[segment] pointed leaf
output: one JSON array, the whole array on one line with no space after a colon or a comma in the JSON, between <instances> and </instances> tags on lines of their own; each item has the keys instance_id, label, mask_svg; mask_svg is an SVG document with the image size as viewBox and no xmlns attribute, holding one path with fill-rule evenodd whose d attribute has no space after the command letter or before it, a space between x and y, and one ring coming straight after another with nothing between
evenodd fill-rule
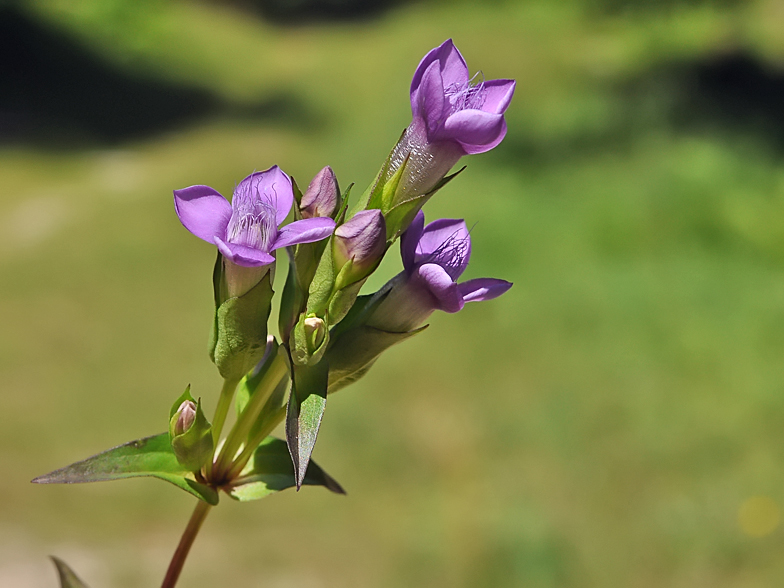
<instances>
[{"instance_id":1,"label":"pointed leaf","mask_svg":"<svg viewBox=\"0 0 784 588\"><path fill-rule=\"evenodd\" d=\"M286 415L286 432L288 447L294 467L297 490L302 484L316 440L325 409L329 369L326 361L322 361L314 365L302 366L293 366L293 382Z\"/></svg>"},{"instance_id":2,"label":"pointed leaf","mask_svg":"<svg viewBox=\"0 0 784 588\"><path fill-rule=\"evenodd\" d=\"M196 481L193 473L187 471L177 460L172 449L168 432L129 442L36 478L31 482L42 484L64 484L106 481L135 477L155 477L171 483L212 505L218 504L218 495L214 489Z\"/></svg>"},{"instance_id":3,"label":"pointed leaf","mask_svg":"<svg viewBox=\"0 0 784 588\"><path fill-rule=\"evenodd\" d=\"M296 482L293 468L287 445L284 441L273 437L267 437L256 450L252 460L230 487L225 488L231 497L241 502L261 499L273 493L295 486ZM343 488L314 462L311 461L302 481L302 485L322 485L334 493L345 494Z\"/></svg>"},{"instance_id":4,"label":"pointed leaf","mask_svg":"<svg viewBox=\"0 0 784 588\"><path fill-rule=\"evenodd\" d=\"M88 588L86 584L82 581L64 561L54 556L50 556L57 569L60 580L61 588Z\"/></svg>"}]
</instances>

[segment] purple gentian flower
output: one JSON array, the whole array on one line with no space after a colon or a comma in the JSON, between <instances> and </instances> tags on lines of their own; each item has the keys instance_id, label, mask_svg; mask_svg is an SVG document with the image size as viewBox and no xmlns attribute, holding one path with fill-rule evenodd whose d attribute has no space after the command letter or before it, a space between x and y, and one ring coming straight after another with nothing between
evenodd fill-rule
<instances>
[{"instance_id":1,"label":"purple gentian flower","mask_svg":"<svg viewBox=\"0 0 784 588\"><path fill-rule=\"evenodd\" d=\"M510 104L515 88L515 81L506 79L477 81L469 76L469 70L463 57L450 38L441 45L433 49L422 59L413 76L410 93L413 120L392 153L388 178L393 174L407 157L414 172L405 178L403 188L409 197L426 193L446 174L463 155L481 153L496 147L505 136L507 129L503 114Z\"/></svg>"},{"instance_id":2,"label":"purple gentian flower","mask_svg":"<svg viewBox=\"0 0 784 588\"><path fill-rule=\"evenodd\" d=\"M441 219L424 226L424 214L420 211L401 239L401 254L405 270L393 279L390 292L374 313L368 324L379 329L396 332L408 331L421 325L433 311L438 310L453 313L461 310L466 302L489 300L499 296L511 288L512 283L504 280L489 278L472 279L461 283L456 282L467 267L471 252L470 234L464 221L460 219Z\"/></svg>"},{"instance_id":3,"label":"purple gentian flower","mask_svg":"<svg viewBox=\"0 0 784 588\"><path fill-rule=\"evenodd\" d=\"M240 182L235 189L231 204L219 193L211 187L199 185L173 191L177 215L185 228L198 237L217 246L226 263L230 295L239 295L254 285L265 273L253 272L254 276L241 276L242 272L237 266L244 268L266 268L276 260L272 253L277 249L292 245L317 241L329 237L335 226L333 219L320 217L300 220L279 228L286 218L294 202L291 180L277 165L265 171L253 173ZM233 289L231 273L244 284L236 284Z\"/></svg>"}]
</instances>

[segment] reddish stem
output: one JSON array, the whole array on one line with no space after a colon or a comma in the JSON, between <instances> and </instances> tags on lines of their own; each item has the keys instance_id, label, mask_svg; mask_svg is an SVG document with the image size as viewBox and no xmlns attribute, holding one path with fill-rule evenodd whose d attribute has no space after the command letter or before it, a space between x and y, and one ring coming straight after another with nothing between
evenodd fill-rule
<instances>
[{"instance_id":1,"label":"reddish stem","mask_svg":"<svg viewBox=\"0 0 784 588\"><path fill-rule=\"evenodd\" d=\"M179 577L188 554L193 543L211 507L212 506L203 501L199 500L196 506L169 565L166 575L160 588L174 588Z\"/></svg>"}]
</instances>

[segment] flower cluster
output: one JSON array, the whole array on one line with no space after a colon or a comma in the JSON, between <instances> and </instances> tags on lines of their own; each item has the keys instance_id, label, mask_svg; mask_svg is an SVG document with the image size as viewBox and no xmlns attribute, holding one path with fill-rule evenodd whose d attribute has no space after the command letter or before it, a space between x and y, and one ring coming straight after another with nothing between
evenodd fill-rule
<instances>
[{"instance_id":1,"label":"flower cluster","mask_svg":"<svg viewBox=\"0 0 784 588\"><path fill-rule=\"evenodd\" d=\"M341 195L333 170L327 166L314 177L304 195L278 166L252 174L237 185L230 203L214 189L200 185L174 191L175 208L182 224L194 235L218 247L215 286L216 311L212 356L231 389L240 381L247 382L251 367L257 372L278 361L286 365L275 382L262 379L257 386L269 392L252 391L254 398L268 396L267 405L257 401L251 414L246 407L215 461L204 470L209 480L223 485L245 466L244 457L231 453L254 445L247 436L254 423L281 409L279 398L273 401L271 391L287 381L287 439L298 487L304 479L328 394L362 377L385 349L417 332L434 310L456 313L468 302L493 299L510 289L511 282L487 278L457 282L469 263L472 242L464 220L440 219L426 225L421 207L446 181L448 172L462 156L487 151L499 144L507 131L504 116L516 86L513 80L484 80L470 77L466 62L450 39L424 56L414 74L410 91L412 121L392 151L374 183L348 215L348 195ZM266 342L271 293L270 270L277 250L286 249L291 264L281 306L280 353L270 356ZM360 296L360 289L399 235L403 270L376 294ZM214 428L216 445L225 416L220 405ZM316 407L302 404L309 396L323 399ZM293 208L293 221L284 225Z\"/></svg>"},{"instance_id":2,"label":"flower cluster","mask_svg":"<svg viewBox=\"0 0 784 588\"><path fill-rule=\"evenodd\" d=\"M190 387L171 405L168 433L134 441L34 480L38 482L82 482L144 475L162 478L195 495L208 506L198 507L188 528L197 530L210 505L217 504L220 491L239 501L256 499L288 487L314 483L340 493L342 488L310 459L329 395L363 377L386 349L421 332L434 310L456 313L468 302L490 300L508 291L512 283L490 277L459 282L471 257L471 236L462 219L439 219L425 225L424 204L456 175L447 175L462 156L486 152L500 143L507 132L504 114L512 98L516 82L472 77L462 56L450 39L424 56L414 74L410 90L412 119L366 192L349 207L350 189L342 194L334 173L328 165L316 174L303 195L291 177L276 166L246 176L235 188L230 201L213 188L199 184L174 191L174 207L183 227L218 250L213 275L215 308L209 355L225 380L211 423L202 412L201 401L190 396ZM361 289L399 237L403 270L375 293L360 294ZM276 254L285 250L289 269L278 307L279 338L269 335ZM189 544L176 552L163 586L174 586ZM226 435L222 435L231 404L236 399L236 420ZM286 442L269 435L284 420Z\"/></svg>"}]
</instances>

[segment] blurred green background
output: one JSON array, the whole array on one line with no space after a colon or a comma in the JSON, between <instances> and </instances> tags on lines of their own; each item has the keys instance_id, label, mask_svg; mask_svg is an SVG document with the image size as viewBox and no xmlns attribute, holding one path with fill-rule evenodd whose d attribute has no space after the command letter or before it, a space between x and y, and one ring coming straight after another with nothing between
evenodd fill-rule
<instances>
[{"instance_id":1,"label":"blurred green background","mask_svg":"<svg viewBox=\"0 0 784 588\"><path fill-rule=\"evenodd\" d=\"M450 37L484 78L515 77L519 86L507 116L509 135L497 150L463 160L469 168L426 206L427 217L464 217L473 228L474 256L466 277L494 276L516 282L509 294L454 315L434 315L428 332L387 353L363 381L331 398L314 458L348 489L347 498L309 487L245 505L225 499L208 520L183 573L182 587L262 586L266 588L469 587L768 587L784 579L784 532L779 524L784 484L784 1L583 0L366 2L346 0L200 2L140 0L37 0L0 6L0 441L0 586L57 586L47 553L65 558L93 588L149 587L159 584L194 500L160 481L138 480L74 487L31 487L29 479L118 443L165 430L169 405L187 384L213 408L220 382L206 351L212 311L211 275L214 250L182 229L173 211L171 190L203 182L227 194L241 177L276 163L304 184L325 164L332 165L342 183L366 187L409 119L409 80L423 53ZM371 282L377 287L400 269L392 255Z\"/></svg>"}]
</instances>

